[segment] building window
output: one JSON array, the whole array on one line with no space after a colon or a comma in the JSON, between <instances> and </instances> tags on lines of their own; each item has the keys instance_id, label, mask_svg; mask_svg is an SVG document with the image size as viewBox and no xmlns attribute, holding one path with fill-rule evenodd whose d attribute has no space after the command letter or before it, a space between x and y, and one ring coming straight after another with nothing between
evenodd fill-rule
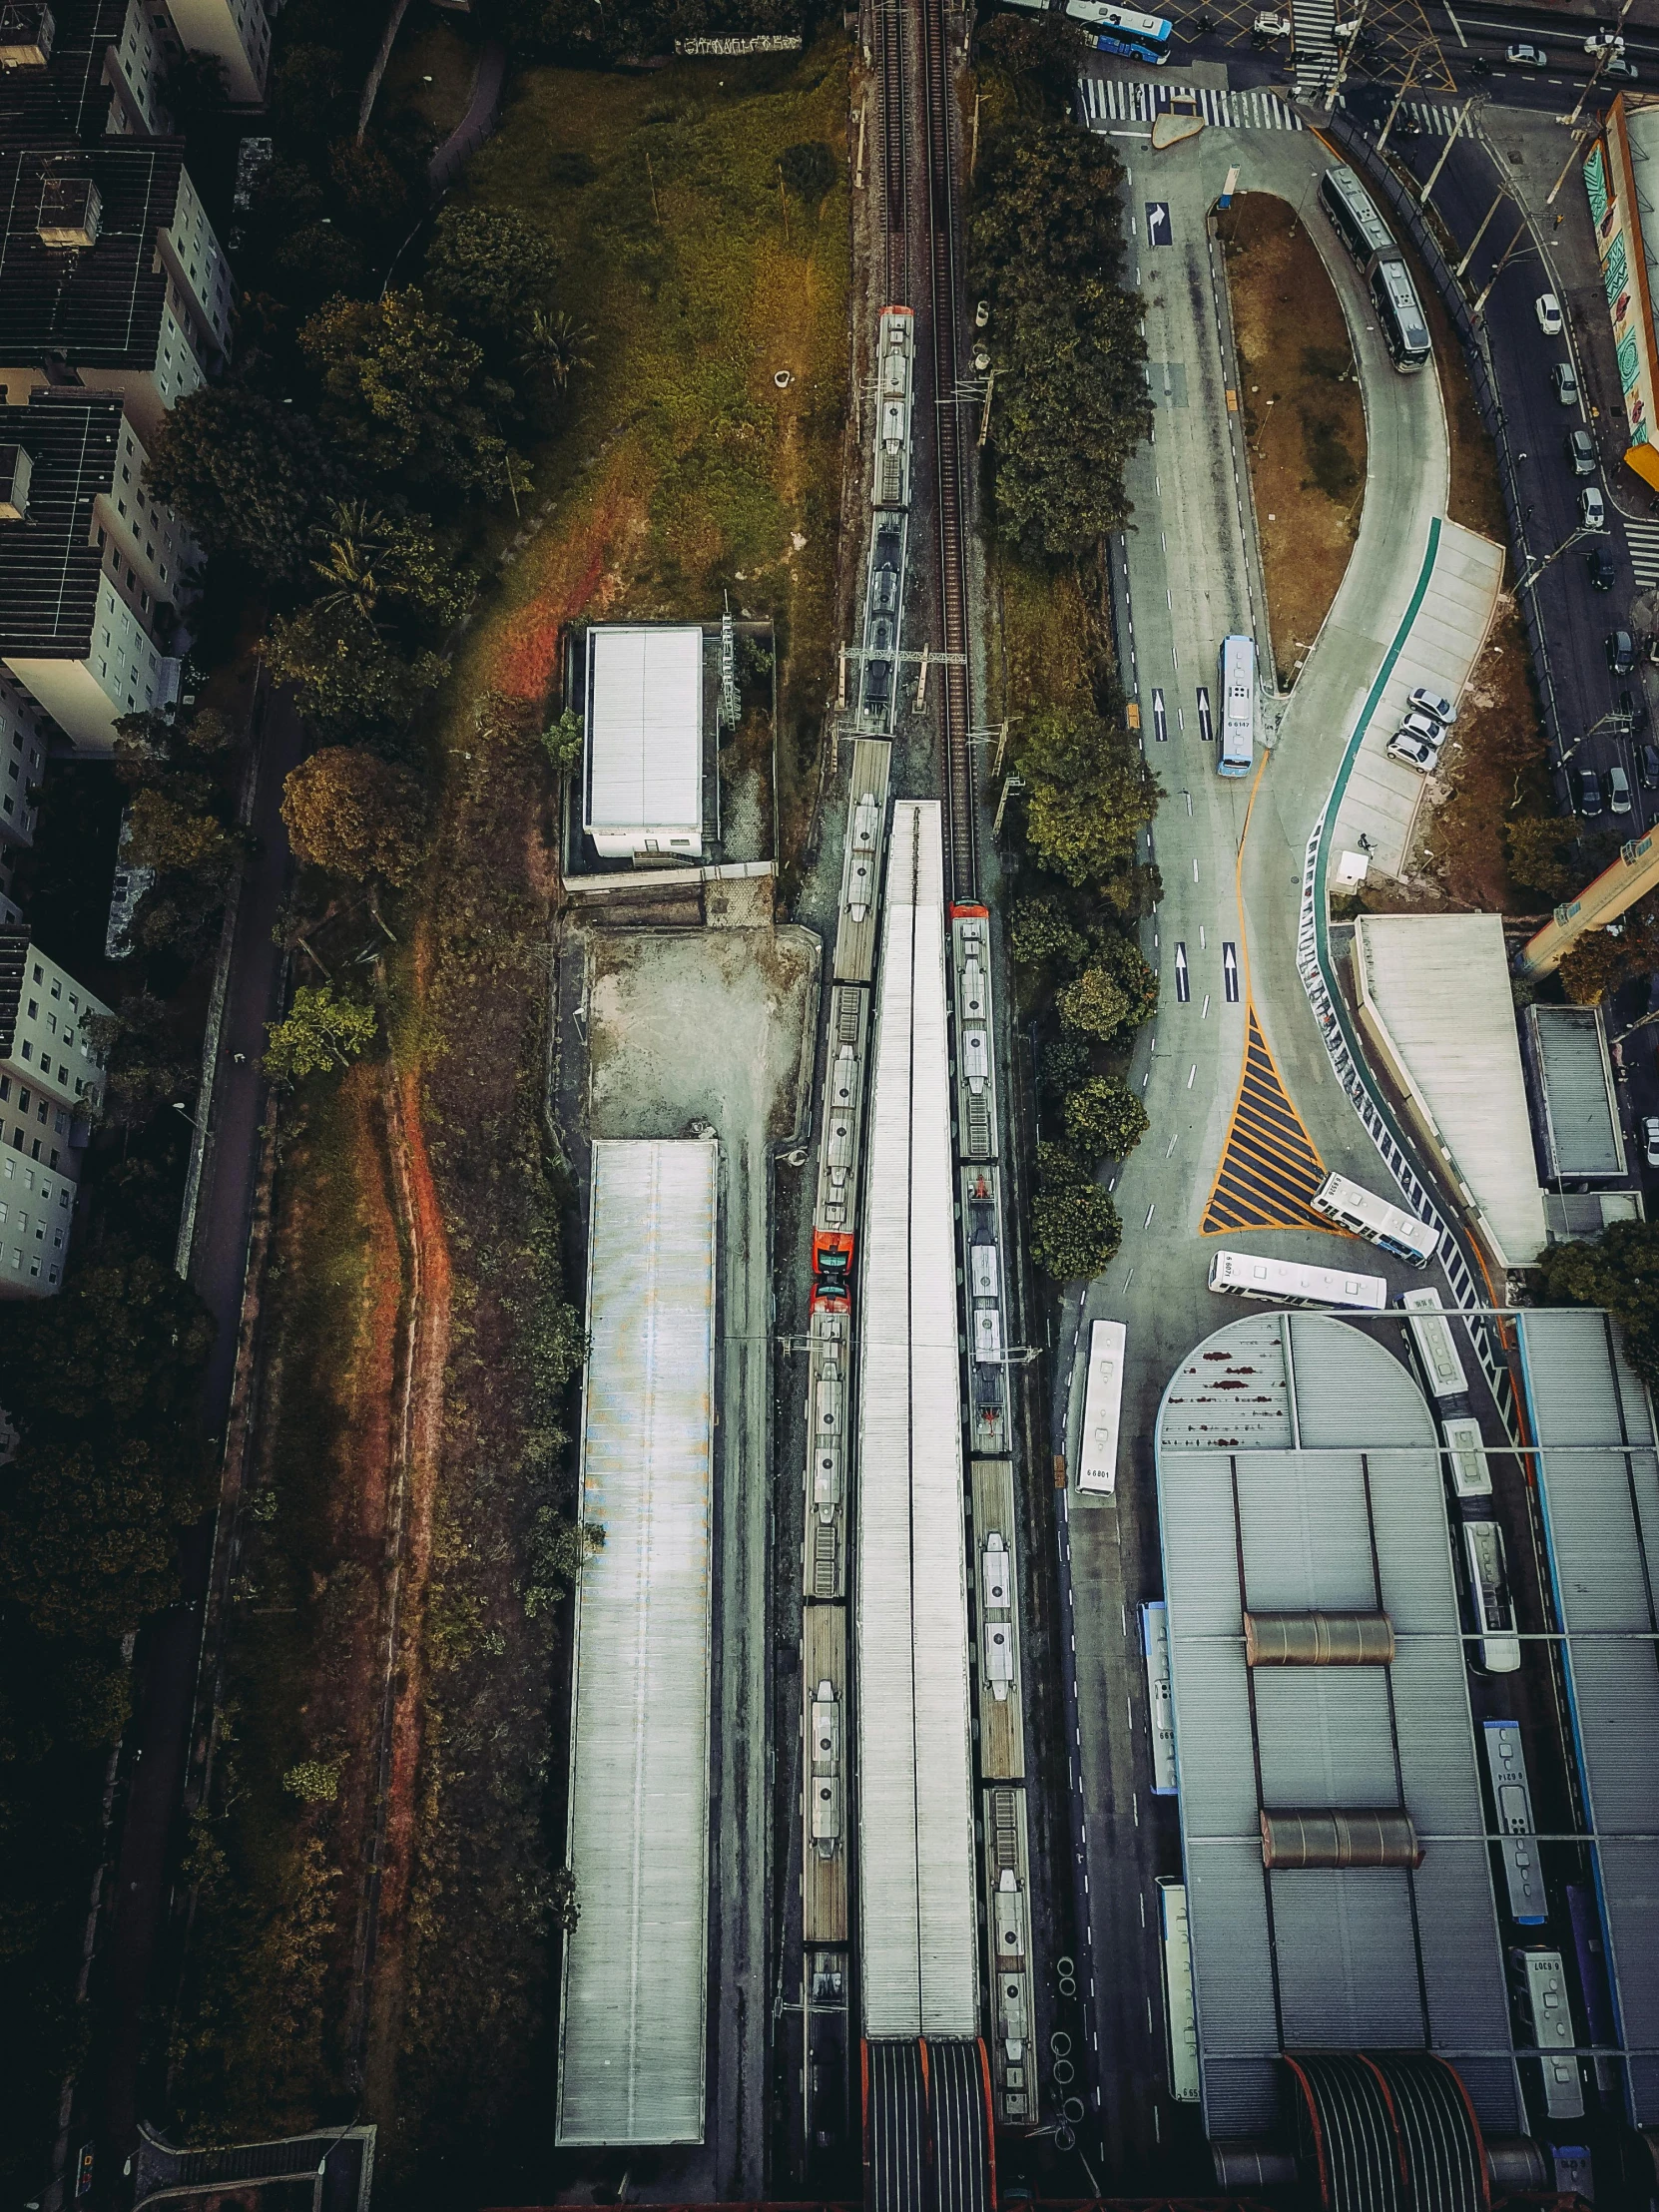
<instances>
[{"instance_id":1,"label":"building window","mask_svg":"<svg viewBox=\"0 0 1659 2212\"><path fill-rule=\"evenodd\" d=\"M0 1101L4 1101L10 1097L11 1079L6 1075L0 1075Z\"/></svg>"},{"instance_id":2,"label":"building window","mask_svg":"<svg viewBox=\"0 0 1659 2212\"><path fill-rule=\"evenodd\" d=\"M29 1112L32 1100L32 1092L27 1088L20 1089L18 1104L18 1112L25 1115Z\"/></svg>"},{"instance_id":3,"label":"building window","mask_svg":"<svg viewBox=\"0 0 1659 2212\"><path fill-rule=\"evenodd\" d=\"M32 1041L25 1039L21 1047L21 1056L26 1061L32 1060L33 1054Z\"/></svg>"},{"instance_id":4,"label":"building window","mask_svg":"<svg viewBox=\"0 0 1659 2212\"><path fill-rule=\"evenodd\" d=\"M31 998L28 1003L28 1014L31 1019L38 1018L38 1000ZM35 979L38 984L41 978L41 972L38 967L35 972Z\"/></svg>"},{"instance_id":5,"label":"building window","mask_svg":"<svg viewBox=\"0 0 1659 2212\"><path fill-rule=\"evenodd\" d=\"M41 1140L35 1139L32 1146L31 1157L38 1161L41 1155Z\"/></svg>"}]
</instances>

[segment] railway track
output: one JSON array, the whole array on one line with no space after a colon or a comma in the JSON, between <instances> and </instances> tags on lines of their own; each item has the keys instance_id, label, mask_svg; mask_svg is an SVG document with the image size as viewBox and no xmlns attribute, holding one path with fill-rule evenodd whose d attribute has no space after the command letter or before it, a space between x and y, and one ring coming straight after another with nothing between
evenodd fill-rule
<instances>
[{"instance_id":1,"label":"railway track","mask_svg":"<svg viewBox=\"0 0 1659 2212\"><path fill-rule=\"evenodd\" d=\"M907 110L904 76L904 20L907 0L875 0L879 73L879 113L884 207L885 304L909 304L906 163Z\"/></svg>"}]
</instances>

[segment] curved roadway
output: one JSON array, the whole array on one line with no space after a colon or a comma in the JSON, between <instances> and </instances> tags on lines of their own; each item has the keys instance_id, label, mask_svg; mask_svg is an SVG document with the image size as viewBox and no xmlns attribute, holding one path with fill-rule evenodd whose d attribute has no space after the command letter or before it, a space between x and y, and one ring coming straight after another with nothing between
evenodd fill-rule
<instances>
[{"instance_id":1,"label":"curved roadway","mask_svg":"<svg viewBox=\"0 0 1659 2212\"><path fill-rule=\"evenodd\" d=\"M1079 1690L1078 1728L1104 2156L1113 2187L1168 2174L1171 2143L1186 2141L1203 2182L1197 2114L1167 2096L1154 1881L1180 1866L1173 1802L1152 1797L1136 1605L1161 1588L1151 1443L1156 1408L1174 1364L1223 1319L1205 1283L1215 1241L1199 1231L1233 1116L1251 1002L1292 1102L1327 1167L1387 1191L1379 1156L1337 1079L1296 965L1306 844L1343 766L1357 718L1412 607L1448 493L1448 443L1436 374L1397 375L1377 331L1363 284L1316 203L1317 180L1333 158L1312 133L1208 131L1164 154L1121 140L1143 299L1156 432L1129 475L1136 525L1113 555L1129 695L1139 699L1146 753L1166 791L1155 838L1165 897L1146 934L1163 983L1159 1015L1139 1042L1131 1080L1142 1090L1152 1126L1114 1190L1125 1228L1121 1254L1106 1278L1065 1299L1053 1440L1075 1467L1083 1369L1074 1359L1084 1325L1103 1317L1128 1324L1128 1365L1116 1500L1098 1503L1070 1490L1061 1543L1069 1562ZM1198 686L1216 698L1219 642L1234 630L1267 639L1240 413L1228 409L1232 355L1221 262L1205 220L1234 164L1245 189L1277 193L1299 208L1342 295L1361 371L1370 446L1360 531L1343 585L1256 777L1224 783L1200 728ZM1247 1233L1254 1249L1331 1263L1340 1248L1329 1236L1303 1229ZM1226 947L1234 946L1240 991L1230 1000ZM1420 1283L1377 1254L1367 1268ZM1182 947L1190 996L1179 997L1176 947Z\"/></svg>"}]
</instances>

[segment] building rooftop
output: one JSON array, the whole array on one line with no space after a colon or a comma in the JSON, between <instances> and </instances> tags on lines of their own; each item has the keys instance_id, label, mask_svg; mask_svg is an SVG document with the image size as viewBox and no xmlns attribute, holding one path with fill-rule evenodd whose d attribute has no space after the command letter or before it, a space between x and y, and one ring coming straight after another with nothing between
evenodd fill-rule
<instances>
[{"instance_id":1,"label":"building rooftop","mask_svg":"<svg viewBox=\"0 0 1659 2212\"><path fill-rule=\"evenodd\" d=\"M108 131L113 92L104 79L108 50L121 44L128 11L127 0L51 0L53 28L49 58L44 66L15 66L0 71L0 140L10 143L70 138L86 143L98 143ZM39 12L33 3L26 12Z\"/></svg>"},{"instance_id":2,"label":"building rooftop","mask_svg":"<svg viewBox=\"0 0 1659 2212\"><path fill-rule=\"evenodd\" d=\"M585 826L600 841L635 834L665 839L672 832L701 846L703 824L703 635L700 627L597 626L588 633Z\"/></svg>"},{"instance_id":3,"label":"building rooftop","mask_svg":"<svg viewBox=\"0 0 1659 2212\"><path fill-rule=\"evenodd\" d=\"M35 392L26 408L0 408L0 439L18 442L31 457L27 520L0 524L0 653L78 659L90 649L99 594L102 554L92 535L93 501L112 486L124 406L120 394L60 388Z\"/></svg>"},{"instance_id":4,"label":"building rooftop","mask_svg":"<svg viewBox=\"0 0 1659 2212\"><path fill-rule=\"evenodd\" d=\"M1491 1881L1447 1514L1434 1425L1410 1374L1386 1348L1344 1321L1262 1313L1231 1323L1197 1347L1172 1378L1160 1408L1155 1444L1179 1795L1205 2125L1209 2136L1262 2136L1276 2125L1281 2051L1432 2047L1461 2074L1483 2128L1513 2133L1523 2112L1511 2042L1502 1945ZM1263 1813L1404 1812L1424 1844L1419 1865L1267 1867ZM1394 1653L1388 1665L1249 1665L1244 1642L1244 1613L1383 1612L1391 1625Z\"/></svg>"},{"instance_id":5,"label":"building rooftop","mask_svg":"<svg viewBox=\"0 0 1659 2212\"><path fill-rule=\"evenodd\" d=\"M1545 1243L1545 1229L1501 918L1494 914L1361 915L1355 920L1353 965L1363 1025L1405 1101L1432 1161L1475 1217L1476 1230L1498 1267L1531 1266Z\"/></svg>"},{"instance_id":6,"label":"building rooftop","mask_svg":"<svg viewBox=\"0 0 1659 2212\"><path fill-rule=\"evenodd\" d=\"M82 369L151 368L156 360L169 277L155 266L158 235L174 221L182 171L182 141L107 138L90 147L68 144L0 145L0 295L5 301L0 353L8 363L40 363L53 354ZM39 233L43 206L64 181L95 183L100 206L97 242L80 249L48 245Z\"/></svg>"},{"instance_id":7,"label":"building rooftop","mask_svg":"<svg viewBox=\"0 0 1659 2212\"><path fill-rule=\"evenodd\" d=\"M1526 1008L1523 1018L1535 1123L1547 1178L1557 1182L1623 1180L1629 1170L1602 1017L1597 1007L1534 1004Z\"/></svg>"},{"instance_id":8,"label":"building rooftop","mask_svg":"<svg viewBox=\"0 0 1659 2212\"><path fill-rule=\"evenodd\" d=\"M712 1141L595 1141L588 1288L589 1348L581 1433L582 1525L604 1536L577 1585L568 1857L576 1882L580 1921L566 1940L559 2043L556 2140L563 2145L699 2143L704 2139L710 1791L711 1559L715 1284L718 1148Z\"/></svg>"}]
</instances>

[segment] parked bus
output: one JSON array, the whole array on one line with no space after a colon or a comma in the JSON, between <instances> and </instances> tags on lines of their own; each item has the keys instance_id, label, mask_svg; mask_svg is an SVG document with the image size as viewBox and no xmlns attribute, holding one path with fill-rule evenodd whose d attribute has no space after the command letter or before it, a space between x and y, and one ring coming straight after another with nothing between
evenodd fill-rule
<instances>
[{"instance_id":1,"label":"parked bus","mask_svg":"<svg viewBox=\"0 0 1659 2212\"><path fill-rule=\"evenodd\" d=\"M1468 1382L1438 1291L1425 1289L1403 1293L1397 1302L1405 1315L1414 1350L1437 1414L1443 1419L1469 1412Z\"/></svg>"},{"instance_id":2,"label":"parked bus","mask_svg":"<svg viewBox=\"0 0 1659 2212\"><path fill-rule=\"evenodd\" d=\"M1491 1496L1492 1483L1480 1425L1470 1414L1441 1420L1446 1466L1454 1493L1457 1497Z\"/></svg>"},{"instance_id":3,"label":"parked bus","mask_svg":"<svg viewBox=\"0 0 1659 2212\"><path fill-rule=\"evenodd\" d=\"M1518 1671L1521 1655L1501 1529L1493 1519L1471 1519L1461 1522L1465 1558L1476 1637L1474 1665L1483 1673L1496 1674Z\"/></svg>"},{"instance_id":4,"label":"parked bus","mask_svg":"<svg viewBox=\"0 0 1659 2212\"><path fill-rule=\"evenodd\" d=\"M1223 719L1218 756L1218 770L1223 777L1244 777L1253 765L1256 704L1256 657L1253 639L1242 635L1229 635L1222 644L1220 663L1220 686L1222 697Z\"/></svg>"},{"instance_id":5,"label":"parked bus","mask_svg":"<svg viewBox=\"0 0 1659 2212\"><path fill-rule=\"evenodd\" d=\"M1081 1490L1110 1495L1115 1489L1126 1335L1123 1323L1096 1320L1091 1329L1077 1483Z\"/></svg>"},{"instance_id":6,"label":"parked bus","mask_svg":"<svg viewBox=\"0 0 1659 2212\"><path fill-rule=\"evenodd\" d=\"M1329 1175L1310 1201L1314 1211L1418 1267L1426 1266L1438 1247L1438 1235L1428 1224L1338 1174Z\"/></svg>"},{"instance_id":7,"label":"parked bus","mask_svg":"<svg viewBox=\"0 0 1659 2212\"><path fill-rule=\"evenodd\" d=\"M1141 1606L1141 1629L1149 1699L1153 1795L1176 1795L1173 1716L1166 1603L1152 1600Z\"/></svg>"},{"instance_id":8,"label":"parked bus","mask_svg":"<svg viewBox=\"0 0 1659 2212\"><path fill-rule=\"evenodd\" d=\"M1352 169L1337 166L1323 174L1319 194L1329 220L1364 276L1368 275L1380 256L1397 257L1397 247L1372 199Z\"/></svg>"},{"instance_id":9,"label":"parked bus","mask_svg":"<svg viewBox=\"0 0 1659 2212\"><path fill-rule=\"evenodd\" d=\"M1520 1728L1513 1720L1486 1720L1483 1725L1485 1753L1506 1880L1511 1919L1521 1926L1543 1925L1547 1917L1547 1905L1540 1865Z\"/></svg>"},{"instance_id":10,"label":"parked bus","mask_svg":"<svg viewBox=\"0 0 1659 2212\"><path fill-rule=\"evenodd\" d=\"M1576 2040L1561 1954L1555 1949L1522 1949L1510 1954L1516 1971L1521 2012L1539 2054L1545 2112L1550 2120L1581 2117L1584 2111L1583 2090L1577 2057L1571 2053Z\"/></svg>"},{"instance_id":11,"label":"parked bus","mask_svg":"<svg viewBox=\"0 0 1659 2212\"><path fill-rule=\"evenodd\" d=\"M1097 50L1115 53L1159 67L1168 60L1172 26L1170 20L1110 4L1108 0L1066 0L1065 12L1068 17L1092 28L1098 34L1094 42Z\"/></svg>"},{"instance_id":12,"label":"parked bus","mask_svg":"<svg viewBox=\"0 0 1659 2212\"><path fill-rule=\"evenodd\" d=\"M1382 1278L1247 1254L1223 1248L1213 1254L1208 1281L1210 1291L1283 1304L1353 1308L1373 1312L1386 1311L1388 1286Z\"/></svg>"},{"instance_id":13,"label":"parked bus","mask_svg":"<svg viewBox=\"0 0 1659 2212\"><path fill-rule=\"evenodd\" d=\"M1162 1876L1157 1881L1166 2005L1167 2059L1170 2094L1176 2102L1197 2103L1201 2097L1196 2017L1185 1884Z\"/></svg>"},{"instance_id":14,"label":"parked bus","mask_svg":"<svg viewBox=\"0 0 1659 2212\"><path fill-rule=\"evenodd\" d=\"M1380 260L1370 274L1370 291L1379 316L1380 327L1396 371L1403 373L1419 372L1430 357L1432 347L1426 321L1411 278L1403 260L1394 257Z\"/></svg>"}]
</instances>

